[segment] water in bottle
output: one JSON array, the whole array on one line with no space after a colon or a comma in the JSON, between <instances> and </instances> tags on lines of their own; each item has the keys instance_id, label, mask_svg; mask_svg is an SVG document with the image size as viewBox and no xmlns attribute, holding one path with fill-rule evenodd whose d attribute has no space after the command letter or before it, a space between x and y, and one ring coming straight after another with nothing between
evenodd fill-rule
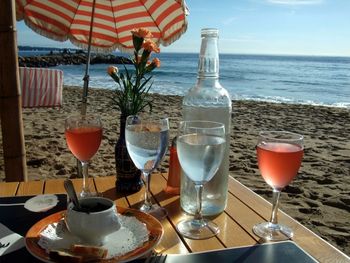
<instances>
[{"instance_id":1,"label":"water in bottle","mask_svg":"<svg viewBox=\"0 0 350 263\"><path fill-rule=\"evenodd\" d=\"M202 29L201 34L202 42L199 57L197 83L191 88L183 99L182 108L183 120L203 120L219 122L225 124L226 138L226 146L224 158L219 169L213 178L204 187L202 198L202 209L203 215L209 216L219 214L225 210L227 199L229 162L230 136L231 117L232 109L231 100L228 92L220 85L219 78L219 64L218 41L218 29ZM196 193L193 182L187 178L182 170L181 183L180 200L182 209L189 214L194 214L196 210Z\"/></svg>"}]
</instances>

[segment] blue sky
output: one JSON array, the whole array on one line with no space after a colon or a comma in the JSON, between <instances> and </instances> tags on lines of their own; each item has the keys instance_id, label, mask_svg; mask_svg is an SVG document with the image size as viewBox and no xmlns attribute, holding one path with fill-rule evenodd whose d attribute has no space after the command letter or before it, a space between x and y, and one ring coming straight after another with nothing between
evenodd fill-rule
<instances>
[{"instance_id":1,"label":"blue sky","mask_svg":"<svg viewBox=\"0 0 350 263\"><path fill-rule=\"evenodd\" d=\"M200 44L200 28L214 27L219 29L220 38L219 47L221 53L258 54L314 55L350 56L350 0L215 0L186 0L190 13L188 20L188 28L185 34L178 40L168 47L161 47L162 52L198 52ZM70 42L61 43L49 40L38 35L25 26L22 21L17 24L19 45L45 46L52 47L74 47Z\"/></svg>"}]
</instances>

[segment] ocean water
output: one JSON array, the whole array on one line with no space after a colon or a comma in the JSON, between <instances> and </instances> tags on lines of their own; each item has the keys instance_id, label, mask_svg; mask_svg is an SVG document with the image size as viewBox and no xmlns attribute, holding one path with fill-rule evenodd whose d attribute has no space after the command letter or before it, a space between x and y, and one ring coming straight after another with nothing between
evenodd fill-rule
<instances>
[{"instance_id":1,"label":"ocean water","mask_svg":"<svg viewBox=\"0 0 350 263\"><path fill-rule=\"evenodd\" d=\"M319 105L350 108L350 57L289 56L250 55L220 54L220 82L229 92L232 99L251 100L261 101ZM150 92L155 93L177 95L184 95L195 84L197 76L197 70L198 54L165 53L155 54L161 61L161 67L156 69L152 72L154 82ZM90 65L90 87L115 89L116 85L106 72L108 65L104 64ZM64 70L64 84L82 86L85 69L85 65L62 65L55 68ZM34 53L26 52L27 56Z\"/></svg>"}]
</instances>

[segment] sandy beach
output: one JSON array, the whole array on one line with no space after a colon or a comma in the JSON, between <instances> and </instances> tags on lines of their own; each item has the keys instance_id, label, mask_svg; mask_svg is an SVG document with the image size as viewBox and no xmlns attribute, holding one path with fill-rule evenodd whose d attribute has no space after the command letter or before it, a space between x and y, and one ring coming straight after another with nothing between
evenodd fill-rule
<instances>
[{"instance_id":1,"label":"sandy beach","mask_svg":"<svg viewBox=\"0 0 350 263\"><path fill-rule=\"evenodd\" d=\"M271 190L262 179L257 166L255 148L258 132L262 130L288 130L305 135L305 153L301 169L296 179L282 192L281 209L349 255L350 249L350 110L346 109L304 105L276 104L252 101L234 101L231 137L230 170L235 178L254 191L271 201ZM69 115L79 113L81 94L81 88L73 87L65 87L63 92L64 104L60 109L54 108L23 109L23 114L25 141L29 180L36 180L54 178L74 177L76 173L76 165L75 160L67 148L64 136L64 120ZM104 176L115 175L114 146L119 133L119 119L120 113L112 107L111 101L112 91L100 89L90 89L88 113L97 113L101 116L104 128L103 141L98 152L93 159L90 170L90 176ZM181 107L182 97L153 95L154 101L153 114L165 115L169 116L171 127L171 139L175 136L177 124L181 119ZM1 139L0 156L0 180L4 179L4 168ZM168 156L162 163L160 169L166 170L168 166Z\"/></svg>"}]
</instances>

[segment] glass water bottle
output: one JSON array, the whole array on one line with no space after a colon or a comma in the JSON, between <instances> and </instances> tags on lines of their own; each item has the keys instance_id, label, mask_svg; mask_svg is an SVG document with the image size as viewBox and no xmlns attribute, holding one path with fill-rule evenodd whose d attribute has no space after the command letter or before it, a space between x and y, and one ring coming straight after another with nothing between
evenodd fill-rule
<instances>
[{"instance_id":1,"label":"glass water bottle","mask_svg":"<svg viewBox=\"0 0 350 263\"><path fill-rule=\"evenodd\" d=\"M219 122L225 124L226 136L226 149L224 158L219 169L211 181L206 184L203 191L203 198L202 207L203 215L207 216L219 214L225 210L227 199L229 162L230 132L232 107L229 93L219 84L219 64L218 41L218 29L207 28L201 30L201 47L199 57L197 83L191 88L183 99L182 108L183 119L186 121L191 120L203 120ZM181 179L180 200L182 209L189 214L194 214L196 207L196 192L193 184L182 171Z\"/></svg>"}]
</instances>

